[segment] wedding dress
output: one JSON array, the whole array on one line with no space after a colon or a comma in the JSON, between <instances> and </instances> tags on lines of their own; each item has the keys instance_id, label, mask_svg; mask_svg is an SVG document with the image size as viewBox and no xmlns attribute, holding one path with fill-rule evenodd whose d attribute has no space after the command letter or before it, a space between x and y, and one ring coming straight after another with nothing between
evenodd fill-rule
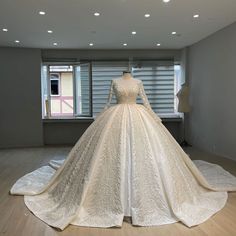
<instances>
[{"instance_id":1,"label":"wedding dress","mask_svg":"<svg viewBox=\"0 0 236 236\"><path fill-rule=\"evenodd\" d=\"M224 207L228 196L227 191L236 191L236 178L218 165L199 160L192 161L165 127L160 117L154 113L149 103L141 80L132 78L128 79L122 77L112 79L107 104L73 147L64 161L51 161L49 165L40 168L22 177L11 187L10 194L24 195L25 204L35 215L47 224L62 230L70 224L79 226L102 227L121 227L124 216L130 216L133 225L146 226L156 226L180 221L189 227L202 223ZM143 104L137 104L136 99L138 95L142 98ZM114 93L118 103L110 105Z\"/></svg>"}]
</instances>

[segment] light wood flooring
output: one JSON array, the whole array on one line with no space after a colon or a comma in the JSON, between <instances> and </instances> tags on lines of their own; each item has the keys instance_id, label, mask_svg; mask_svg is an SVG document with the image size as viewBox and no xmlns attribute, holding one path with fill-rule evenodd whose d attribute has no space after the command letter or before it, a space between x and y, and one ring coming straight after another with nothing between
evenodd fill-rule
<instances>
[{"instance_id":1,"label":"light wood flooring","mask_svg":"<svg viewBox=\"0 0 236 236\"><path fill-rule=\"evenodd\" d=\"M190 228L187 227L181 223L177 223L155 227L144 227L132 226L128 220L123 221L122 228L103 228L81 227L71 225L63 231L59 231L47 225L31 213L24 204L23 200L23 196L13 196L9 195L9 190L16 180L25 174L43 165L47 164L50 159L60 159L65 158L71 147L44 147L40 148L26 148L4 149L0 150L0 236L52 236L56 235L67 236L79 236L83 235L90 236L114 236L118 235L123 236L134 236L138 235L149 236L182 236L189 235L193 236L198 235L203 236L207 235L216 236L230 236L236 235L236 192L230 192L226 206L222 210L200 225ZM192 147L189 147L184 150L190 155L191 159L200 159L219 164L224 168L236 176L236 162L228 159L207 153Z\"/></svg>"}]
</instances>

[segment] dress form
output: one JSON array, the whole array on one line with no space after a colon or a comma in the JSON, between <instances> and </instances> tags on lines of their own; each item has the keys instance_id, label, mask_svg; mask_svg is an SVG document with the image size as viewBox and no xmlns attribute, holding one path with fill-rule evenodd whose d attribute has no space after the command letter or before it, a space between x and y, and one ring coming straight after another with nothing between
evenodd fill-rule
<instances>
[{"instance_id":1,"label":"dress form","mask_svg":"<svg viewBox=\"0 0 236 236\"><path fill-rule=\"evenodd\" d=\"M132 77L131 72L127 71L123 71L123 75L122 78L126 80L131 79L132 79Z\"/></svg>"},{"instance_id":2,"label":"dress form","mask_svg":"<svg viewBox=\"0 0 236 236\"><path fill-rule=\"evenodd\" d=\"M185 113L190 112L191 108L190 110L189 99L189 88L185 82L182 86L182 88L180 90L176 95L178 97L179 101L178 107L178 111L181 112Z\"/></svg>"},{"instance_id":3,"label":"dress form","mask_svg":"<svg viewBox=\"0 0 236 236\"><path fill-rule=\"evenodd\" d=\"M187 112L188 114L191 110L189 103L189 88L186 83L184 83L179 91L176 95L177 96L179 100L178 107L178 112L180 112L184 113L183 125L184 129L183 133L184 139L181 143L180 145L183 146L191 146L185 139L185 116Z\"/></svg>"}]
</instances>

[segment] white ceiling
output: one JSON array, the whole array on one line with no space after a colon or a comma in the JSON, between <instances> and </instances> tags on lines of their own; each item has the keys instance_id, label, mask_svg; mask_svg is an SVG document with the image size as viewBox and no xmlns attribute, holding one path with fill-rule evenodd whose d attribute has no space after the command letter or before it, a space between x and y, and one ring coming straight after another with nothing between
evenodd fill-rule
<instances>
[{"instance_id":1,"label":"white ceiling","mask_svg":"<svg viewBox=\"0 0 236 236\"><path fill-rule=\"evenodd\" d=\"M236 0L172 0L167 4L163 3L162 0L0 0L0 46L11 46L41 48L48 48L115 49L123 48L134 49L150 49L155 48L174 49L178 49L192 44L236 21ZM41 10L45 11L46 15L42 16L37 13ZM194 19L192 14L200 14L199 19ZM149 13L152 17L148 18L143 17L145 13ZM95 17L93 12L100 12L101 16ZM46 30L53 30L53 34L48 34ZM171 31L176 31L178 35L171 35ZM7 28L9 32L3 32L2 28ZM94 43L94 47L89 47L90 42ZM53 42L57 42L59 46L53 46ZM132 31L137 31L136 35L131 34ZM15 40L20 40L19 44L14 43ZM123 47L123 43L128 43L127 47ZM161 47L156 46L157 43L161 43Z\"/></svg>"}]
</instances>

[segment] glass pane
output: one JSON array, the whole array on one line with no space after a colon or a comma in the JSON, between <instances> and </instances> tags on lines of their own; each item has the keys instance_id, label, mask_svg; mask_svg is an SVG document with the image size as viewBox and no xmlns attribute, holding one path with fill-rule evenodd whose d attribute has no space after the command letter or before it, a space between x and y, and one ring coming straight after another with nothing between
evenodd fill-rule
<instances>
[{"instance_id":1,"label":"glass pane","mask_svg":"<svg viewBox=\"0 0 236 236\"><path fill-rule=\"evenodd\" d=\"M73 108L73 66L67 65L59 65L57 66L50 66L49 69L50 86L51 94L50 98L51 114L52 117L70 117L74 115Z\"/></svg>"},{"instance_id":2,"label":"glass pane","mask_svg":"<svg viewBox=\"0 0 236 236\"><path fill-rule=\"evenodd\" d=\"M174 79L174 63L171 59L170 61L142 61L134 62L133 65L132 71L134 78L141 79L143 83L148 99L154 111L159 114L174 114L174 90L175 86ZM136 103L142 103L142 102L139 96Z\"/></svg>"},{"instance_id":3,"label":"glass pane","mask_svg":"<svg viewBox=\"0 0 236 236\"><path fill-rule=\"evenodd\" d=\"M51 95L59 95L59 80L51 80Z\"/></svg>"},{"instance_id":4,"label":"glass pane","mask_svg":"<svg viewBox=\"0 0 236 236\"><path fill-rule=\"evenodd\" d=\"M76 85L75 94L76 102L75 100L76 107L75 111L77 116L89 116L91 115L91 111L90 86L90 75L91 77L90 70L90 64L88 63L84 64L80 64L80 65L75 67L75 79Z\"/></svg>"},{"instance_id":5,"label":"glass pane","mask_svg":"<svg viewBox=\"0 0 236 236\"><path fill-rule=\"evenodd\" d=\"M47 79L48 71L48 67L45 65L44 64L41 68L41 86L42 90L41 88L42 105L42 118L50 116L49 115L48 98L48 86Z\"/></svg>"},{"instance_id":6,"label":"glass pane","mask_svg":"<svg viewBox=\"0 0 236 236\"><path fill-rule=\"evenodd\" d=\"M181 72L181 67L180 65L176 65L174 66L175 80L175 89L174 94L176 95L178 92L181 88L181 78L182 78L181 74L182 70ZM178 108L178 104L179 100L178 101L177 96L175 96L175 100L174 98L175 104L175 112L178 113L177 108Z\"/></svg>"}]
</instances>

